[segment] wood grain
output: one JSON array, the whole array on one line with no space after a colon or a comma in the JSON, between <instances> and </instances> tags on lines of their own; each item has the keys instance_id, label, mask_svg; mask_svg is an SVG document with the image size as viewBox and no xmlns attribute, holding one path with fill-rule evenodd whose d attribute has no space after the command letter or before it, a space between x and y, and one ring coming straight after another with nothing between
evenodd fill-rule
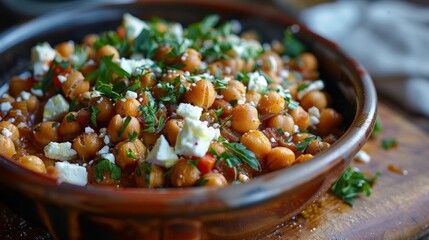
<instances>
[{"instance_id":1,"label":"wood grain","mask_svg":"<svg viewBox=\"0 0 429 240\"><path fill-rule=\"evenodd\" d=\"M350 207L330 193L326 194L293 219L274 227L271 231L259 234L252 239L417 239L429 234L429 136L393 111L384 105L380 105L379 112L383 125L383 130L380 136L366 144L364 148L372 156L372 161L366 165L353 163L367 174L373 174L377 171L382 172L371 196L358 198L354 206ZM20 218L0 204L0 239L52 239L46 231ZM386 137L393 137L397 139L399 144L397 149L387 151L380 148L380 140ZM387 165L393 165L408 171L405 176L387 170Z\"/></svg>"},{"instance_id":2,"label":"wood grain","mask_svg":"<svg viewBox=\"0 0 429 240\"><path fill-rule=\"evenodd\" d=\"M254 239L400 239L418 239L429 234L429 136L385 106L380 104L379 113L383 126L383 131L376 139L372 139L363 148L371 155L372 159L370 163L366 165L352 163L368 174L373 174L377 171L382 173L373 189L373 194L369 197L359 197L352 208L330 193L326 194L319 200L293 219L278 226L265 236L259 235ZM394 137L399 143L397 148L386 151L380 147L381 138ZM388 170L388 165L392 165L407 171L408 175L401 175Z\"/></svg>"}]
</instances>

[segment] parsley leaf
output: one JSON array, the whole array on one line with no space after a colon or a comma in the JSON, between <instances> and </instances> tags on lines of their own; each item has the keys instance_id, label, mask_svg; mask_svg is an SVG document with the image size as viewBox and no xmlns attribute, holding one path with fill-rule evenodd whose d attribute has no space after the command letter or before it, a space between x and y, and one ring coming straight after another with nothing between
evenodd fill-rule
<instances>
[{"instance_id":1,"label":"parsley leaf","mask_svg":"<svg viewBox=\"0 0 429 240\"><path fill-rule=\"evenodd\" d=\"M285 54L293 58L298 56L303 52L305 51L305 47L304 44L299 41L294 35L291 30L286 30L284 33L284 37L283 42L285 49Z\"/></svg>"},{"instance_id":2,"label":"parsley leaf","mask_svg":"<svg viewBox=\"0 0 429 240\"><path fill-rule=\"evenodd\" d=\"M130 149L127 149L126 152L126 157L133 159L133 160L138 159L137 155Z\"/></svg>"},{"instance_id":3,"label":"parsley leaf","mask_svg":"<svg viewBox=\"0 0 429 240\"><path fill-rule=\"evenodd\" d=\"M38 89L41 89L45 93L52 84L54 78L57 74L63 70L67 69L69 66L69 62L67 61L59 61L55 58L51 63L48 71L43 78L40 85L39 84Z\"/></svg>"},{"instance_id":4,"label":"parsley leaf","mask_svg":"<svg viewBox=\"0 0 429 240\"><path fill-rule=\"evenodd\" d=\"M331 189L335 195L343 200L352 207L354 203L354 198L358 196L362 191L365 196L370 196L372 192L371 185L375 182L377 178L380 174L378 171L375 176L371 178L366 177L358 168L353 168L349 166L339 179L335 182Z\"/></svg>"},{"instance_id":5,"label":"parsley leaf","mask_svg":"<svg viewBox=\"0 0 429 240\"><path fill-rule=\"evenodd\" d=\"M118 138L121 138L126 128L131 120L131 117L129 116L127 116L123 123L123 124L119 130L117 132Z\"/></svg>"},{"instance_id":6,"label":"parsley leaf","mask_svg":"<svg viewBox=\"0 0 429 240\"><path fill-rule=\"evenodd\" d=\"M78 69L86 62L88 58L88 54L86 50L78 45L75 45L75 51L74 53L75 59L73 62L73 66L77 69Z\"/></svg>"},{"instance_id":7,"label":"parsley leaf","mask_svg":"<svg viewBox=\"0 0 429 240\"><path fill-rule=\"evenodd\" d=\"M114 81L113 74L111 73L115 73L118 77L126 77L130 78L131 76L130 74L115 63L112 61L113 55L109 56L104 56L101 58L99 68L94 71L87 76L88 81L92 81L96 80L96 82L111 83L115 82Z\"/></svg>"},{"instance_id":8,"label":"parsley leaf","mask_svg":"<svg viewBox=\"0 0 429 240\"><path fill-rule=\"evenodd\" d=\"M303 152L304 152L310 143L312 141L316 139L318 137L314 136L310 136L312 137L305 138L304 141L297 144L296 145L297 150Z\"/></svg>"},{"instance_id":9,"label":"parsley leaf","mask_svg":"<svg viewBox=\"0 0 429 240\"><path fill-rule=\"evenodd\" d=\"M260 171L262 170L259 162L256 158L254 153L246 148L245 146L239 143L230 143L225 140L226 139L220 138L220 142L230 151L223 152L220 156L222 158L227 158L230 162L231 160L231 166L234 166L239 165L240 162L243 162L250 166L251 168L255 170Z\"/></svg>"},{"instance_id":10,"label":"parsley leaf","mask_svg":"<svg viewBox=\"0 0 429 240\"><path fill-rule=\"evenodd\" d=\"M383 139L381 143L381 147L386 150L389 150L393 148L397 147L398 143L397 145L397 140L393 138L387 138Z\"/></svg>"},{"instance_id":11,"label":"parsley leaf","mask_svg":"<svg viewBox=\"0 0 429 240\"><path fill-rule=\"evenodd\" d=\"M99 182L103 180L104 174L106 172L110 173L110 177L115 180L119 180L121 177L121 169L116 165L108 160L109 159L101 158L96 164L94 168L95 170L95 175L97 182Z\"/></svg>"},{"instance_id":12,"label":"parsley leaf","mask_svg":"<svg viewBox=\"0 0 429 240\"><path fill-rule=\"evenodd\" d=\"M97 126L97 122L96 119L97 115L100 111L96 106L90 105L88 108L88 109L90 113L90 117L91 121L94 126Z\"/></svg>"}]
</instances>

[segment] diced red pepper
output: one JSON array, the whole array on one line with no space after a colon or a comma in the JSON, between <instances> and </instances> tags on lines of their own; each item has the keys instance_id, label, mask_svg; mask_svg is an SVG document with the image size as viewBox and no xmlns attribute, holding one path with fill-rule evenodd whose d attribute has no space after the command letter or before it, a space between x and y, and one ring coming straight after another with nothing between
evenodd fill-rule
<instances>
[{"instance_id":1,"label":"diced red pepper","mask_svg":"<svg viewBox=\"0 0 429 240\"><path fill-rule=\"evenodd\" d=\"M209 153L207 153L207 154L200 158L198 162L197 167L201 174L203 174L203 175L211 171L213 168L216 162L216 160L213 154Z\"/></svg>"}]
</instances>

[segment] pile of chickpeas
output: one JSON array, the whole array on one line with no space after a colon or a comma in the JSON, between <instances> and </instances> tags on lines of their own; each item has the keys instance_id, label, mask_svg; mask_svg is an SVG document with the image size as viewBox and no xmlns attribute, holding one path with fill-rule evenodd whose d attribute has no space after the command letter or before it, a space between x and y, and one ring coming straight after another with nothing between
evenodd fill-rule
<instances>
[{"instance_id":1,"label":"pile of chickpeas","mask_svg":"<svg viewBox=\"0 0 429 240\"><path fill-rule=\"evenodd\" d=\"M259 175L285 168L310 160L317 154L328 148L342 133L341 127L343 120L341 114L332 108L332 99L324 89L313 90L298 99L299 86L303 83L310 84L319 79L317 58L311 53L305 51L295 58L285 56L285 46L277 40L267 45L255 59L244 59L231 49L224 58L209 58L201 54L201 49L189 48L179 56L168 57L172 47L160 45L152 59L155 63L163 62L168 66L181 66L177 69L165 68L160 72L150 68L145 69L143 74L130 79L113 75L115 83L124 82L128 86L140 81L136 98L113 99L93 92L94 82L88 81L88 76L99 68L102 56L110 56L113 62L130 57L131 53L121 54L115 46L105 45L97 48L94 44L102 34L90 34L83 39L82 43L65 42L55 45L56 57L64 61L69 61L75 53L75 47L79 46L86 51L88 60L79 69L71 66L56 73L67 77L62 83L55 80L42 96L37 96L31 91L38 81L30 74L13 77L9 82L9 89L0 99L0 103L10 103L12 109L0 112L0 130L6 129L12 134L0 134L0 154L25 168L55 179L59 176L55 164L56 160L46 157L43 148L51 142L70 142L77 155L68 161L87 168L89 184L119 187L140 187L145 188L207 186L223 186L234 183L244 183ZM146 162L146 157L160 136L164 136L171 147L175 146L177 136L184 124L184 119L175 112L180 102L187 103L203 108L200 120L219 130L224 141L241 144L253 153L261 168L260 172L243 163L232 168L223 160L208 152L204 157L179 156L180 160L169 168ZM181 83L186 89L179 102L163 103L156 114L158 120L164 117L166 121L155 131L146 131L145 120L140 108L154 101L159 104L161 98L166 96L167 90L160 83L170 83L177 92ZM76 102L78 107L53 120L41 121L46 100L59 93L70 103ZM121 170L121 178L115 179L105 171L101 180L96 178L95 166L101 157L99 151L106 145L115 158L115 165ZM269 80L266 91L262 93L248 88L246 80L236 78L238 73L251 73L256 71L263 73ZM203 74L218 75L225 80L226 88L218 89L212 80L204 79L195 82L189 81L189 76ZM213 140L209 148L220 154L229 150L219 141ZM168 31L168 23L158 22L151 25L160 32ZM247 40L258 40L258 36L252 32L243 32L240 37ZM299 105L292 109L289 100L282 95L285 90ZM114 32L121 38L125 38L127 29L121 26ZM206 169L191 163L199 160L212 163ZM304 150L296 147L305 141L309 141ZM27 98L20 97L24 91L32 94ZM141 164L150 165L150 173L146 167ZM135 139L129 139L132 134L136 134ZM128 39L129 44L133 45L133 39ZM127 118L129 123L123 127ZM95 107L96 115L92 112Z\"/></svg>"}]
</instances>

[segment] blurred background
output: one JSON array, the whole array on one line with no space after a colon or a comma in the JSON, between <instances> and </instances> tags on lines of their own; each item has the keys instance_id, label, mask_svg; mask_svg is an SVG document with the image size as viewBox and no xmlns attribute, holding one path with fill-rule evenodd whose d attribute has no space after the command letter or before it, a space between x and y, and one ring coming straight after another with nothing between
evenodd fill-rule
<instances>
[{"instance_id":1,"label":"blurred background","mask_svg":"<svg viewBox=\"0 0 429 240\"><path fill-rule=\"evenodd\" d=\"M370 73L376 85L381 101L408 118L425 131L429 133L429 78L429 34L429 0L269 0L235 0L236 3L251 4L257 4L280 11L307 25L312 30L337 43L347 52L362 63ZM5 9L0 16L0 31L51 11L77 6L83 4L95 4L99 2L130 2L134 0L0 0L0 9ZM218 1L231 2L231 0L216 0Z\"/></svg>"}]
</instances>

